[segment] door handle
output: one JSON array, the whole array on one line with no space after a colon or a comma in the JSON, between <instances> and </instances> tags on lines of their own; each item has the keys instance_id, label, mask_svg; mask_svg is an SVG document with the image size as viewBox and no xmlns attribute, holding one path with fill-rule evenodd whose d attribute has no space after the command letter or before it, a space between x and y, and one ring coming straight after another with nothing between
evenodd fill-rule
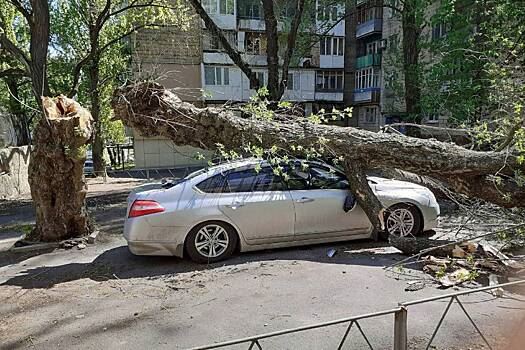
<instances>
[{"instance_id":1,"label":"door handle","mask_svg":"<svg viewBox=\"0 0 525 350\"><path fill-rule=\"evenodd\" d=\"M240 207L243 207L245 204L241 202L237 202L238 201L234 202L234 203L230 205L227 205L225 206L234 210Z\"/></svg>"},{"instance_id":2,"label":"door handle","mask_svg":"<svg viewBox=\"0 0 525 350\"><path fill-rule=\"evenodd\" d=\"M313 198L303 197L295 201L298 203L304 203L313 202L314 200Z\"/></svg>"}]
</instances>

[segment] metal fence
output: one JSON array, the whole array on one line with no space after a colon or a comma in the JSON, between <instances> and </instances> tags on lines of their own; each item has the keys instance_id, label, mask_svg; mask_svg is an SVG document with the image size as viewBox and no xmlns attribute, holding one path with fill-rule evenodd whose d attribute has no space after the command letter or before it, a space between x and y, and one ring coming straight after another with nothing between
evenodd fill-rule
<instances>
[{"instance_id":1,"label":"metal fence","mask_svg":"<svg viewBox=\"0 0 525 350\"><path fill-rule=\"evenodd\" d=\"M467 295L525 283L525 280L511 282L469 290L432 297L398 304L398 307L392 309L349 317L341 319L320 323L293 328L237 339L229 341L191 348L190 350L202 350L224 348L235 345L244 344L248 345L248 350L256 349L263 350L262 340L281 336L296 333L342 324L348 324L337 348L339 350L343 347L353 326L356 327L370 349L374 349L368 338L359 323L360 320L378 317L391 314L394 314L394 339L393 350L407 350L408 344L407 324L408 320L408 309L415 306L430 302L449 299L449 301L430 338L426 348L429 349L444 320L448 313L452 304L456 301L468 319L489 349L493 349L477 325L458 297Z\"/></svg>"}]
</instances>

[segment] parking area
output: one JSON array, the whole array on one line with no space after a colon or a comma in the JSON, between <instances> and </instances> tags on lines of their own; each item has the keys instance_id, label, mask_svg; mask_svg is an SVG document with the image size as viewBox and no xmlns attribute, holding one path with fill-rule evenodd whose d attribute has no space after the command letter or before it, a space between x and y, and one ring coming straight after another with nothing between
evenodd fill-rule
<instances>
[{"instance_id":1,"label":"parking area","mask_svg":"<svg viewBox=\"0 0 525 350\"><path fill-rule=\"evenodd\" d=\"M389 266L405 257L384 242L359 241L240 254L222 263L202 265L171 257L138 257L130 254L120 233L127 191L137 183L126 185L120 183L109 190L104 186L92 186L89 201L92 212L104 232L99 242L82 250L58 250L41 253L0 253L0 348L118 349L170 348L180 349L392 308L401 302L447 293L454 290L439 290L430 282L422 289L411 292L404 290L412 280L429 281L429 277L421 272L416 266L394 271L385 271L384 267ZM502 346L521 319L525 298L519 288L514 288L499 299L489 293L467 296L461 299L490 342ZM483 349L482 341L457 305L453 305L435 341L437 349ZM335 349L345 331L345 324L262 341L265 349ZM410 308L408 322L409 345L413 349L423 348L446 306L445 300ZM361 326L375 349L391 349L393 338L393 315L361 321ZM366 343L353 328L344 348L366 348ZM20 214L18 224L31 222L30 216L22 220ZM21 202L14 214L30 204ZM336 254L329 258L327 252L335 248ZM231 349L246 349L245 345Z\"/></svg>"}]
</instances>

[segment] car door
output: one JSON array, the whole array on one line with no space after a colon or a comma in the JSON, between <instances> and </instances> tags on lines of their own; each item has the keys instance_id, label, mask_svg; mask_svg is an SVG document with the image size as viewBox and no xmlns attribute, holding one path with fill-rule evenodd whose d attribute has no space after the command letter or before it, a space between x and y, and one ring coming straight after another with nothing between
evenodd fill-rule
<instances>
[{"instance_id":1,"label":"car door","mask_svg":"<svg viewBox=\"0 0 525 350\"><path fill-rule=\"evenodd\" d=\"M346 213L343 209L345 200L349 193L347 179L341 174L321 165L310 165L307 170L294 170L292 176L293 180L290 184L290 193L294 202L296 217L294 229L296 239L311 239L311 234L341 235L346 234L361 234L370 230L371 225L363 210L357 205L351 210ZM302 184L297 178L303 178Z\"/></svg>"},{"instance_id":2,"label":"car door","mask_svg":"<svg viewBox=\"0 0 525 350\"><path fill-rule=\"evenodd\" d=\"M274 175L271 167L263 167L259 172L252 168L239 171L232 171L227 174L223 191L220 195L219 206L220 210L234 222L245 239L253 244L286 240L293 237L295 220L294 211L294 205L290 194L278 176Z\"/></svg>"}]
</instances>

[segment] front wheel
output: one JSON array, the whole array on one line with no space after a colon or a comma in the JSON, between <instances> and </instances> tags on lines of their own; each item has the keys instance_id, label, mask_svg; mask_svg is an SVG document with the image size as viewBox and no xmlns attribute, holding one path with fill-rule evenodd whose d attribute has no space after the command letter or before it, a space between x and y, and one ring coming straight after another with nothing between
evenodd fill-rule
<instances>
[{"instance_id":1,"label":"front wheel","mask_svg":"<svg viewBox=\"0 0 525 350\"><path fill-rule=\"evenodd\" d=\"M197 225L191 230L186 239L186 249L189 256L193 261L200 263L213 263L228 258L233 252L237 244L237 236L235 232L230 226L218 221L211 221Z\"/></svg>"},{"instance_id":2,"label":"front wheel","mask_svg":"<svg viewBox=\"0 0 525 350\"><path fill-rule=\"evenodd\" d=\"M393 235L401 237L415 236L421 232L422 221L418 210L414 205L406 204L396 204L387 209L385 216L386 233L389 235Z\"/></svg>"}]
</instances>

